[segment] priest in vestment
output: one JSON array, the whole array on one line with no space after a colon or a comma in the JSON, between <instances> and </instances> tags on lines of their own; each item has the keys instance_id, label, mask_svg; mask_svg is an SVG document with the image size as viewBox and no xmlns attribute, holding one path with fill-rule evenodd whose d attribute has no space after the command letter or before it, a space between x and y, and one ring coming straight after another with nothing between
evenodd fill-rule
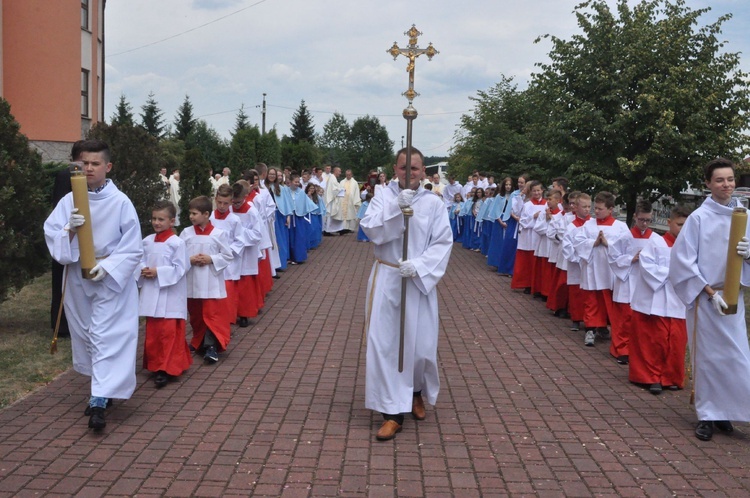
<instances>
[{"instance_id":1,"label":"priest in vestment","mask_svg":"<svg viewBox=\"0 0 750 498\"><path fill-rule=\"evenodd\" d=\"M710 441L715 428L727 434L733 432L732 421L750 422L750 358L742 289L739 295L737 313L725 316L726 303L723 298L723 292L730 228L733 208L738 207L738 199L731 197L735 187L734 166L730 159L718 158L708 163L704 170L704 180L711 194L687 219L672 249L669 270L669 278L678 296L687 306L686 316L689 348L691 355L696 414L699 422L695 430L696 438ZM741 283L744 287L750 285L750 247L745 236L736 249L747 260L742 264Z\"/></svg>"},{"instance_id":2,"label":"priest in vestment","mask_svg":"<svg viewBox=\"0 0 750 498\"><path fill-rule=\"evenodd\" d=\"M453 244L448 215L441 198L419 186L424 171L423 154L412 147L411 166L407 168L405 148L397 153L395 169L399 181L376 187L375 194L360 225L374 245L375 261L368 284L365 330L367 334L365 407L383 414L385 419L376 436L379 441L391 439L402 429L405 413L411 413L417 421L425 418L424 397L429 404L435 405L440 385L437 358L437 347L439 320L437 285L445 273ZM400 298L403 279L406 283L403 372L398 371L401 302ZM402 208L412 207L414 213L409 222L408 258L402 261L404 222Z\"/></svg>"}]
</instances>

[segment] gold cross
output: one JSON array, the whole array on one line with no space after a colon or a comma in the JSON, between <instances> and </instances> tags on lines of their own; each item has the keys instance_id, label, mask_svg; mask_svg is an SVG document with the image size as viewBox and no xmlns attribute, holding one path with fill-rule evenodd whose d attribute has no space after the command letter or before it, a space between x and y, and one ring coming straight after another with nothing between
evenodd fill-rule
<instances>
[{"instance_id":1,"label":"gold cross","mask_svg":"<svg viewBox=\"0 0 750 498\"><path fill-rule=\"evenodd\" d=\"M422 36L422 32L418 31L414 24L410 29L403 33L409 37L409 42L406 48L400 48L396 41L393 45L387 52L396 60L399 55L406 56L409 60L406 70L409 74L409 89L403 93L411 105L414 98L419 95L414 89L414 74L416 58L423 54L427 55L429 61L439 52L433 46L431 42L426 49L420 49L417 43L418 36Z\"/></svg>"}]
</instances>

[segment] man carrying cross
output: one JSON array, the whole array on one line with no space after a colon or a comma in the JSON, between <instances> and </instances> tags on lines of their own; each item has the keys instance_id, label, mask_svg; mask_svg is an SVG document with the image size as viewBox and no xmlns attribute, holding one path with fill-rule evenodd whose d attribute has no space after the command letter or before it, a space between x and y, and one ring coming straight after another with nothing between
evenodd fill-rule
<instances>
[{"instance_id":1,"label":"man carrying cross","mask_svg":"<svg viewBox=\"0 0 750 498\"><path fill-rule=\"evenodd\" d=\"M435 405L440 384L437 363L438 317L437 286L447 267L452 247L452 234L447 214L442 199L419 186L425 170L422 152L411 147L411 166L406 165L406 148L398 151L394 168L398 181L375 187L375 194L360 225L374 245L375 261L368 284L365 328L367 336L365 407L382 413L385 420L376 435L378 440L390 440L403 429L404 413L411 413L417 421L425 418L423 395L429 404ZM414 211L409 223L407 258L403 261L404 217L401 210L409 207ZM399 372L399 333L403 326L404 337L403 356L403 371ZM402 325L400 297L403 279L406 279L405 316Z\"/></svg>"}]
</instances>

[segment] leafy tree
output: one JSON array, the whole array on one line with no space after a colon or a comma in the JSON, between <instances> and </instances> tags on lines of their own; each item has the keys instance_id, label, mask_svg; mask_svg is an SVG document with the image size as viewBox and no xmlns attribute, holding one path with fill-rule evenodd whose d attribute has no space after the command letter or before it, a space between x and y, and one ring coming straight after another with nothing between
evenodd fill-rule
<instances>
[{"instance_id":1,"label":"leafy tree","mask_svg":"<svg viewBox=\"0 0 750 498\"><path fill-rule=\"evenodd\" d=\"M253 168L258 159L257 150L257 145L260 138L260 132L256 126L254 126L243 130L239 130L233 137L230 146L228 165L235 176L242 172Z\"/></svg>"},{"instance_id":2,"label":"leafy tree","mask_svg":"<svg viewBox=\"0 0 750 498\"><path fill-rule=\"evenodd\" d=\"M116 110L111 119L112 124L133 126L134 124L132 109L132 106L128 103L124 94L121 94L119 102L117 106L116 105Z\"/></svg>"},{"instance_id":3,"label":"leafy tree","mask_svg":"<svg viewBox=\"0 0 750 498\"><path fill-rule=\"evenodd\" d=\"M175 138L182 140L186 140L195 123L195 118L193 115L193 107L188 95L186 95L185 99L179 108L174 122L175 130Z\"/></svg>"},{"instance_id":4,"label":"leafy tree","mask_svg":"<svg viewBox=\"0 0 750 498\"><path fill-rule=\"evenodd\" d=\"M235 126L231 134L233 137L238 131L250 128L251 126L249 122L248 117L244 110L244 104L242 104L238 112L236 117Z\"/></svg>"},{"instance_id":5,"label":"leafy tree","mask_svg":"<svg viewBox=\"0 0 750 498\"><path fill-rule=\"evenodd\" d=\"M545 174L533 165L537 162L535 155L535 145L529 135L530 126L538 112L529 96L529 91L519 91L512 78L502 77L501 81L487 91L478 91L476 97L469 97L474 104L473 113L461 116L461 126L455 136L455 146L450 161L451 172L456 175L457 179L462 180L475 169L494 171L514 176L528 171L536 178L540 178Z\"/></svg>"},{"instance_id":6,"label":"leafy tree","mask_svg":"<svg viewBox=\"0 0 750 498\"><path fill-rule=\"evenodd\" d=\"M295 143L288 137L283 137L281 145L281 162L282 166L290 168L299 172L320 163L320 153L318 149L313 143L306 141Z\"/></svg>"},{"instance_id":7,"label":"leafy tree","mask_svg":"<svg viewBox=\"0 0 750 498\"><path fill-rule=\"evenodd\" d=\"M350 164L350 142L351 128L344 115L338 113L334 113L330 120L324 125L323 132L319 139L319 143L323 156L323 161L328 164L340 166Z\"/></svg>"},{"instance_id":8,"label":"leafy tree","mask_svg":"<svg viewBox=\"0 0 750 498\"><path fill-rule=\"evenodd\" d=\"M181 169L183 165L185 153L185 143L182 141L174 139L165 139L160 141L159 142L159 151L160 155L163 159L163 167L166 167L170 174L176 169Z\"/></svg>"},{"instance_id":9,"label":"leafy tree","mask_svg":"<svg viewBox=\"0 0 750 498\"><path fill-rule=\"evenodd\" d=\"M201 151L205 160L209 163L210 167L213 171L219 172L226 166L229 154L229 146L223 138L211 127L203 120L197 120L192 128L185 141L186 149L197 149ZM205 173L208 174L208 169Z\"/></svg>"},{"instance_id":10,"label":"leafy tree","mask_svg":"<svg viewBox=\"0 0 750 498\"><path fill-rule=\"evenodd\" d=\"M140 115L141 119L141 126L152 136L158 140L160 140L164 137L165 131L165 124L163 118L163 113L156 102L154 93L150 91L146 103L141 107L142 111Z\"/></svg>"},{"instance_id":11,"label":"leafy tree","mask_svg":"<svg viewBox=\"0 0 750 498\"><path fill-rule=\"evenodd\" d=\"M314 144L315 140L315 132L312 117L307 108L304 100L302 100L300 106L293 115L293 120L291 123L291 133L290 138L293 144L297 144L304 141Z\"/></svg>"},{"instance_id":12,"label":"leafy tree","mask_svg":"<svg viewBox=\"0 0 750 498\"><path fill-rule=\"evenodd\" d=\"M44 183L39 181L44 175L39 154L31 150L27 139L20 131L20 126L10 111L10 104L0 96L0 179L0 265L0 302L4 301L11 290L18 289L35 277L49 270L49 257L44 239L43 224L48 212L49 201L43 188Z\"/></svg>"},{"instance_id":13,"label":"leafy tree","mask_svg":"<svg viewBox=\"0 0 750 498\"><path fill-rule=\"evenodd\" d=\"M721 16L715 23L700 27L698 21L709 9L692 10L681 0L645 0L631 7L627 0L618 0L615 14L604 0L580 3L575 12L582 33L566 41L549 35L552 45L549 63L539 64L541 72L533 77L532 87L540 105L547 114L546 132L538 134L550 155L569 162L568 175L576 181L576 186L616 191L627 204L628 221L632 218L638 196L652 199L660 194L678 195L686 181L697 182L702 165L712 157L731 154L747 141L749 100L747 74L739 70L739 54L726 52L720 38L722 25L730 16Z\"/></svg>"},{"instance_id":14,"label":"leafy tree","mask_svg":"<svg viewBox=\"0 0 750 498\"><path fill-rule=\"evenodd\" d=\"M389 137L386 129L376 117L365 116L356 119L351 126L349 156L352 161L349 165L355 176L362 178L366 176L369 170L392 163L394 154L394 143Z\"/></svg>"},{"instance_id":15,"label":"leafy tree","mask_svg":"<svg viewBox=\"0 0 750 498\"><path fill-rule=\"evenodd\" d=\"M141 224L141 228L144 233L150 233L151 208L155 201L159 199L163 192L163 187L158 176L161 167L164 162L156 139L139 126L108 124L99 122L89 131L88 138L103 140L109 145L113 167L108 176L122 192L130 198L138 214Z\"/></svg>"},{"instance_id":16,"label":"leafy tree","mask_svg":"<svg viewBox=\"0 0 750 498\"><path fill-rule=\"evenodd\" d=\"M210 167L209 163L205 160L202 152L197 149L188 149L185 154L184 163L180 173L180 227L184 228L190 225L188 203L194 198L203 195L211 197L212 193L212 188L209 178L208 171Z\"/></svg>"},{"instance_id":17,"label":"leafy tree","mask_svg":"<svg viewBox=\"0 0 750 498\"><path fill-rule=\"evenodd\" d=\"M275 128L273 128L263 135L261 135L256 144L257 160L258 162L262 162L268 165L274 165L278 166L281 162L281 143L279 139Z\"/></svg>"}]
</instances>

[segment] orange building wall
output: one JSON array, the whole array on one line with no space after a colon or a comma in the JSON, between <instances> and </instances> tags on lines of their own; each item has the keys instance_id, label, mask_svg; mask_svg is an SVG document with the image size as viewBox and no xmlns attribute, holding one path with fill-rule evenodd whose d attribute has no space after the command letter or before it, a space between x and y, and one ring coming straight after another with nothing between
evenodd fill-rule
<instances>
[{"instance_id":1,"label":"orange building wall","mask_svg":"<svg viewBox=\"0 0 750 498\"><path fill-rule=\"evenodd\" d=\"M21 131L31 140L72 142L81 139L80 93L81 51L80 0L32 0L10 1L4 0L2 4L3 68L3 96L11 105L11 111L21 125ZM91 92L95 90L96 79L92 78Z\"/></svg>"}]
</instances>

